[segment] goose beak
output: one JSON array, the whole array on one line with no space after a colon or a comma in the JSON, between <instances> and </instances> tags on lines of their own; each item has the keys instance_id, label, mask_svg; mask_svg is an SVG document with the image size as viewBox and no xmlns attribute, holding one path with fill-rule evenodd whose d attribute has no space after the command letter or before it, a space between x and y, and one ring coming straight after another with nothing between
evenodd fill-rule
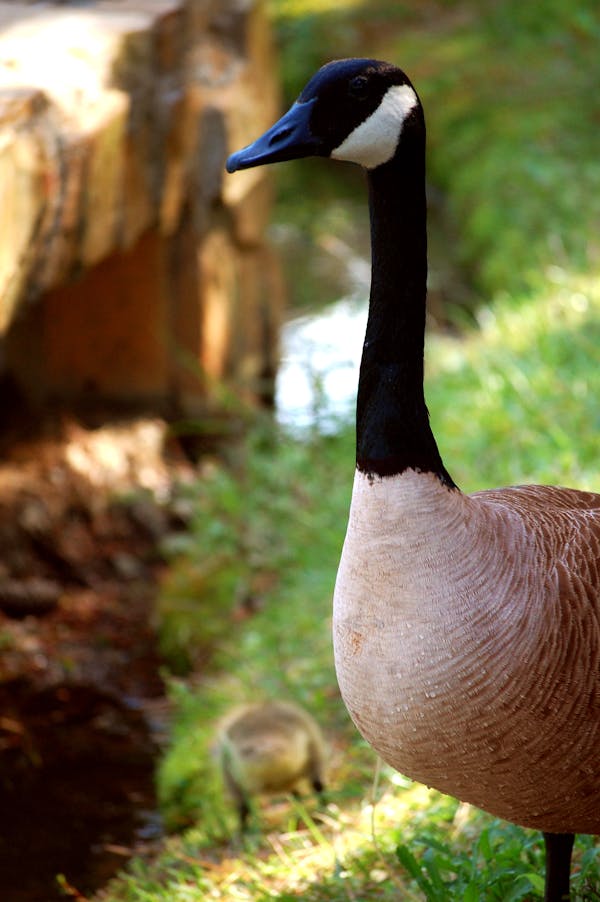
<instances>
[{"instance_id":1,"label":"goose beak","mask_svg":"<svg viewBox=\"0 0 600 902\"><path fill-rule=\"evenodd\" d=\"M318 154L321 142L311 133L310 122L314 99L303 102L296 102L273 126L254 142L231 155L226 162L226 169L230 173L243 169L265 164L289 160Z\"/></svg>"}]
</instances>

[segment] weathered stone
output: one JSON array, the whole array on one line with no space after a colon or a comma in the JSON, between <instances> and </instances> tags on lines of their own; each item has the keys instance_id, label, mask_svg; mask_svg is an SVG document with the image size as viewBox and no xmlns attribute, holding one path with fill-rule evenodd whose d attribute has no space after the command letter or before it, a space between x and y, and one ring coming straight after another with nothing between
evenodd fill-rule
<instances>
[{"instance_id":1,"label":"weathered stone","mask_svg":"<svg viewBox=\"0 0 600 902\"><path fill-rule=\"evenodd\" d=\"M86 170L85 174L82 210L82 228L80 260L85 268L105 259L119 244L118 227L122 213L122 205L124 178L124 158L123 147L128 105L127 97L119 92L104 92L102 102L97 104L95 120L88 133L83 139L87 144L87 151L84 155Z\"/></svg>"},{"instance_id":2,"label":"weathered stone","mask_svg":"<svg viewBox=\"0 0 600 902\"><path fill-rule=\"evenodd\" d=\"M248 180L244 191L232 206L235 239L243 247L261 246L264 240L264 232L269 220L273 201L272 182L267 179Z\"/></svg>"},{"instance_id":3,"label":"weathered stone","mask_svg":"<svg viewBox=\"0 0 600 902\"><path fill-rule=\"evenodd\" d=\"M26 288L28 279L35 263L35 254L53 186L51 168L45 166L47 150L40 121L44 115L46 105L42 94L34 89L16 87L0 91L0 299L0 334L6 329Z\"/></svg>"},{"instance_id":4,"label":"weathered stone","mask_svg":"<svg viewBox=\"0 0 600 902\"><path fill-rule=\"evenodd\" d=\"M61 592L61 588L57 582L40 578L31 578L26 580L6 579L0 580L0 610L12 618L19 619L29 616L41 616L51 611L57 606Z\"/></svg>"},{"instance_id":5,"label":"weathered stone","mask_svg":"<svg viewBox=\"0 0 600 902\"><path fill-rule=\"evenodd\" d=\"M268 403L273 401L273 384L279 357L279 337L285 301L285 289L279 262L272 249L262 243L239 256L239 286L237 305L234 318L237 325L232 356L235 382Z\"/></svg>"},{"instance_id":6,"label":"weathered stone","mask_svg":"<svg viewBox=\"0 0 600 902\"><path fill-rule=\"evenodd\" d=\"M94 406L103 399L115 401L121 399L153 405L167 392L168 298L165 293L163 275L164 241L156 231L150 230L128 252L116 254L87 271L81 280L53 290L45 296L43 329L44 339L45 383L53 386L55 395Z\"/></svg>"},{"instance_id":7,"label":"weathered stone","mask_svg":"<svg viewBox=\"0 0 600 902\"><path fill-rule=\"evenodd\" d=\"M230 238L223 228L209 233L203 241L199 257L200 275L200 289L202 297L202 311L200 357L199 361L203 371L209 380L223 380L231 370L229 356L232 351L233 315L236 293L239 282L236 263L236 254Z\"/></svg>"},{"instance_id":8,"label":"weathered stone","mask_svg":"<svg viewBox=\"0 0 600 902\"><path fill-rule=\"evenodd\" d=\"M211 380L235 378L247 387L272 368L275 352L265 341L265 321L271 341L278 316L278 292L265 286L276 268L265 248L264 231L272 198L267 175L259 170L223 179L223 166L227 152L251 140L277 114L278 94L269 29L262 3L251 0L93 0L84 7L0 1L0 336L4 335L4 371L29 402L41 406L51 398L81 407L103 403L142 404L161 409L190 409L210 391Z\"/></svg>"}]
</instances>

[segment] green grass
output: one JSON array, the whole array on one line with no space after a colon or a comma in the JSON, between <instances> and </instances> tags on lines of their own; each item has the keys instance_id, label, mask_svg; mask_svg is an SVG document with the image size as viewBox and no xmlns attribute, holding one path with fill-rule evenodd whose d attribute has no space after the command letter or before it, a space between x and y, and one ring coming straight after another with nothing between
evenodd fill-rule
<instances>
[{"instance_id":1,"label":"green grass","mask_svg":"<svg viewBox=\"0 0 600 902\"><path fill-rule=\"evenodd\" d=\"M200 500L192 528L177 549L176 570L197 572L220 546L242 558L233 595L239 600L226 608L221 640L208 665L194 659L195 638L185 656L200 673L191 680L172 679L171 691L175 713L171 741L159 771L159 788L163 811L170 828L180 830L154 862L139 862L102 897L113 902L219 899L307 899L316 902L364 899L539 899L543 859L540 835L493 819L383 769L374 816L375 835L371 826L374 758L348 721L337 691L330 644L331 593L346 519L353 465L352 426L341 427L337 436L294 443L260 423L250 438L243 466L229 468L215 463L188 492ZM465 489L525 481L555 482L600 489L597 461L600 313L600 285L556 273L556 282L544 297L501 301L480 311L480 323L460 338L430 334L427 347L428 399L435 428L448 468ZM225 796L211 749L216 721L233 702L272 696L290 698L307 706L322 724L331 746L330 805L321 813L312 799L299 809L288 803L263 806L245 848L235 844L235 815ZM591 837L578 837L575 856L574 899L591 901L600 897L600 848ZM200 629L214 600L211 590L195 597ZM253 613L238 602L254 590Z\"/></svg>"},{"instance_id":2,"label":"green grass","mask_svg":"<svg viewBox=\"0 0 600 902\"><path fill-rule=\"evenodd\" d=\"M487 298L502 290L514 293L542 289L553 264L582 274L600 271L600 155L598 151L600 58L597 49L600 38L600 8L594 0L549 0L542 5L509 0L494 4L480 0L441 0L429 4L351 3L325 2L321 13L311 3L271 0L281 53L286 100L290 102L318 66L335 56L367 56L389 59L401 66L414 82L424 104L428 126L429 179L442 194L447 228L458 237L452 253L467 279ZM317 181L315 193L302 190L307 168L297 163L278 169L282 217L298 216L313 231L319 229L323 202L346 197L356 189L356 174L343 168L311 164L311 178ZM312 195L321 202L311 205Z\"/></svg>"},{"instance_id":3,"label":"green grass","mask_svg":"<svg viewBox=\"0 0 600 902\"><path fill-rule=\"evenodd\" d=\"M423 23L407 41L394 35L381 49L408 69L421 94L429 123L429 178L447 194L448 215L460 231L459 257L476 286L487 295L543 288L549 269L556 264L582 274L599 271L600 247L597 224L600 220L600 159L597 134L600 121L600 99L593 85L598 83L600 64L596 51L600 34L600 10L593 0L551 0L542 7L508 0L500 4L467 3L452 5L461 9L463 18L432 41L429 23Z\"/></svg>"},{"instance_id":4,"label":"green grass","mask_svg":"<svg viewBox=\"0 0 600 902\"><path fill-rule=\"evenodd\" d=\"M205 463L197 483L181 490L193 512L189 532L170 545L171 566L162 590L159 610L163 650L172 672L173 731L157 776L161 806L169 828L178 831L153 858L138 860L101 895L104 902L198 902L205 899L355 902L366 900L508 900L540 898L543 851L539 835L489 817L383 769L372 805L375 758L350 724L336 689L330 641L331 595L346 519L353 468L353 428L342 423L336 436L295 443L259 422L234 464ZM455 335L430 333L427 343L427 397L434 429L448 470L464 490L525 482L557 483L600 490L598 436L600 429L600 295L598 231L600 216L599 93L595 90L600 14L592 0L538 4L465 2L413 4L368 4L312 0L271 0L282 50L285 89L290 101L314 68L333 55L372 55L396 60L414 80L425 103L429 123L430 179L444 194L445 252L459 262L476 292L475 321ZM262 804L254 830L243 847L235 840L235 815L224 794L212 749L216 722L232 703L265 696L287 697L307 706L321 723L331 746L329 806L321 812L315 802ZM329 231L352 243L362 241L362 226L345 221L362 189L356 171L311 160L311 191L306 191L306 163L280 168L280 221L293 220L310 247ZM592 837L577 838L573 882L575 902L600 900L600 846Z\"/></svg>"},{"instance_id":5,"label":"green grass","mask_svg":"<svg viewBox=\"0 0 600 902\"><path fill-rule=\"evenodd\" d=\"M529 482L566 484L600 490L597 447L600 426L598 349L600 345L600 281L571 275L557 270L554 275L557 284L548 284L545 292L519 300L506 297L478 311L479 328L469 332L460 339L437 335L429 336L427 359L433 389L429 394L429 406L434 430L439 437L441 451L457 482L467 491L498 485Z\"/></svg>"}]
</instances>

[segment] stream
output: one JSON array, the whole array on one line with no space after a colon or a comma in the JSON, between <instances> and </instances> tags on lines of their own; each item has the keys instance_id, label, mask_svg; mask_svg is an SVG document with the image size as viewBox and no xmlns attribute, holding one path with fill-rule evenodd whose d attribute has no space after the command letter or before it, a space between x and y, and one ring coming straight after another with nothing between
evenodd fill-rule
<instances>
[{"instance_id":1,"label":"stream","mask_svg":"<svg viewBox=\"0 0 600 902\"><path fill-rule=\"evenodd\" d=\"M325 434L336 431L340 422L353 422L360 362L366 325L370 284L370 246L366 219L349 206L340 217L347 235L342 238L328 233L310 245L289 226L273 229L273 238L280 251L290 288L290 317L282 326L280 363L276 383L275 404L277 421L291 434L300 438L313 428ZM446 216L443 197L430 188L429 223L428 325L436 329L452 328L453 311L461 310L462 319L473 308L475 301L465 273L448 257L448 245L454 238ZM312 301L305 312L293 313L306 304L307 294Z\"/></svg>"},{"instance_id":2,"label":"stream","mask_svg":"<svg viewBox=\"0 0 600 902\"><path fill-rule=\"evenodd\" d=\"M276 414L278 422L289 432L299 436L313 429L326 433L335 431L340 420L347 421L353 412L367 311L364 300L350 295L333 303L317 314L308 314L290 319L284 326L282 332L282 353L276 385Z\"/></svg>"},{"instance_id":3,"label":"stream","mask_svg":"<svg viewBox=\"0 0 600 902\"><path fill-rule=\"evenodd\" d=\"M367 303L370 281L370 265L367 247L356 246L329 235L313 248L302 274L304 291L308 288L315 302L306 312L291 316L282 326L280 363L276 381L275 406L277 422L290 434L299 438L315 429L324 434L335 432L340 422L347 422L353 419L360 361L367 317ZM290 255L283 243L282 254L284 260ZM292 311L294 307L294 286L292 282L291 289Z\"/></svg>"}]
</instances>

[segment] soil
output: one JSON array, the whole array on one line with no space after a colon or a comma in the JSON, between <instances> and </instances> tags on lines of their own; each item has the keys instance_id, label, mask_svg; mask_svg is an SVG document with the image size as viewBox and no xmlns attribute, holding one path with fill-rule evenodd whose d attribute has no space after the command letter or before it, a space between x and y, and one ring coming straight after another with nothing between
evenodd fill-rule
<instances>
[{"instance_id":1,"label":"soil","mask_svg":"<svg viewBox=\"0 0 600 902\"><path fill-rule=\"evenodd\" d=\"M60 435L15 443L0 462L0 873L0 895L12 902L46 902L89 893L103 884L139 846L153 841L160 833L154 797L153 767L165 726L166 711L153 614L158 583L164 564L159 551L162 538L183 525L172 487L192 474L183 456L169 442L166 423L146 419L88 430L73 420L63 422ZM63 891L56 879L62 875Z\"/></svg>"}]
</instances>

